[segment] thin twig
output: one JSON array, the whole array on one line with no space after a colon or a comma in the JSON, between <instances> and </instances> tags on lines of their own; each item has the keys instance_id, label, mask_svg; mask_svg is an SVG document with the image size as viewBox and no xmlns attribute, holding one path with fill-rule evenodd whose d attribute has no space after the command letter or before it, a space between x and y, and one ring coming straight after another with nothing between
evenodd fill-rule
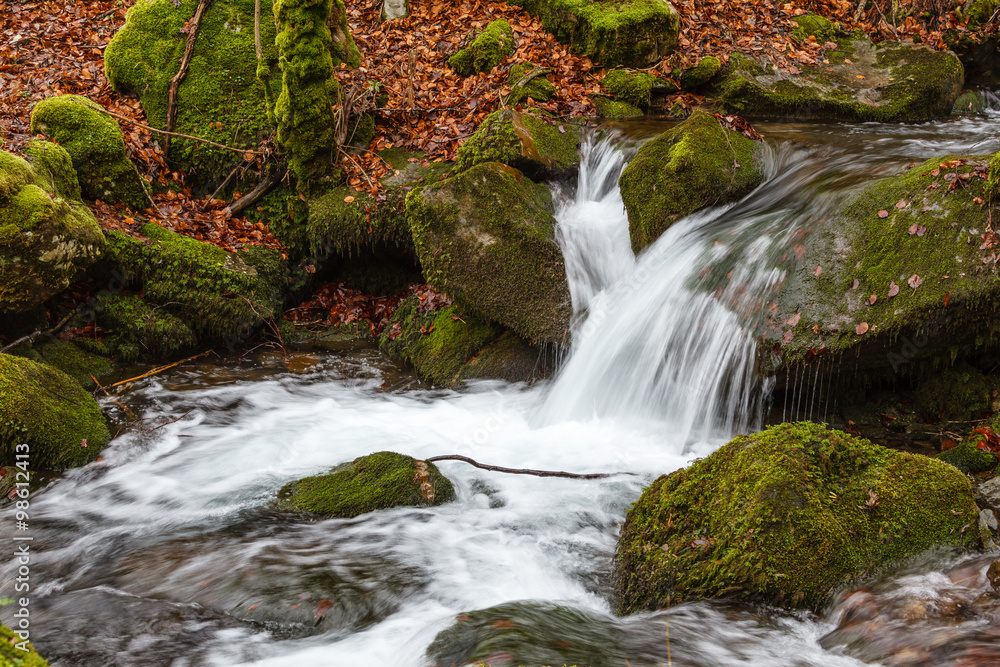
<instances>
[{"instance_id":1,"label":"thin twig","mask_svg":"<svg viewBox=\"0 0 1000 667\"><path fill-rule=\"evenodd\" d=\"M155 427L148 429L144 429L142 433L149 433L165 426L176 422L183 418L189 414L194 410L189 410L177 418L159 425Z\"/></svg>"},{"instance_id":2,"label":"thin twig","mask_svg":"<svg viewBox=\"0 0 1000 667\"><path fill-rule=\"evenodd\" d=\"M100 383L92 373L87 373L91 378L97 387L95 394L99 391L103 391L104 394L126 413L129 417L133 419L133 424L136 420L136 417L133 411L113 397L110 394Z\"/></svg>"},{"instance_id":3,"label":"thin twig","mask_svg":"<svg viewBox=\"0 0 1000 667\"><path fill-rule=\"evenodd\" d=\"M0 349L0 353L3 353L24 342L30 341L42 334L43 331L39 329L14 341ZM47 331L44 332L47 335L52 335L62 328L76 312L78 310L75 309L69 313L53 327Z\"/></svg>"},{"instance_id":4,"label":"thin twig","mask_svg":"<svg viewBox=\"0 0 1000 667\"><path fill-rule=\"evenodd\" d=\"M480 463L468 457L457 455L442 455L423 459L428 463L445 460L453 460L462 461L481 469L497 472L538 476L543 477L555 477L579 479L600 479L623 475L636 476L636 473L627 472L582 474L559 471L550 471L527 469L519 469L488 465Z\"/></svg>"},{"instance_id":5,"label":"thin twig","mask_svg":"<svg viewBox=\"0 0 1000 667\"><path fill-rule=\"evenodd\" d=\"M184 52L178 72L171 78L168 92L166 126L167 131L173 131L176 122L177 106L177 96L180 83L187 74L203 15L211 2L211 0L199 0L195 13L190 22ZM164 142L163 153L168 156L170 145L170 136L168 135Z\"/></svg>"},{"instance_id":6,"label":"thin twig","mask_svg":"<svg viewBox=\"0 0 1000 667\"><path fill-rule=\"evenodd\" d=\"M139 376L120 381L110 385L107 387L108 389L150 377L168 369L172 368L192 360L209 354L212 350L207 350L200 353L174 363L153 369Z\"/></svg>"}]
</instances>

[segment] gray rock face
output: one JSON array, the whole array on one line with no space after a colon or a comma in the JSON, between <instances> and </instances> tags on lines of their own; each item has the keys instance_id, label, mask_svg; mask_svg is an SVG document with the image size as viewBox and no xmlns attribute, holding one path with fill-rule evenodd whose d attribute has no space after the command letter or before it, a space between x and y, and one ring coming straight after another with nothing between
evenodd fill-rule
<instances>
[{"instance_id":1,"label":"gray rock face","mask_svg":"<svg viewBox=\"0 0 1000 667\"><path fill-rule=\"evenodd\" d=\"M976 491L975 498L978 504L994 511L1000 511L1000 477L995 477L980 485Z\"/></svg>"},{"instance_id":2,"label":"gray rock face","mask_svg":"<svg viewBox=\"0 0 1000 667\"><path fill-rule=\"evenodd\" d=\"M384 21L404 18L410 15L409 4L407 0L384 0L382 10L382 18Z\"/></svg>"}]
</instances>

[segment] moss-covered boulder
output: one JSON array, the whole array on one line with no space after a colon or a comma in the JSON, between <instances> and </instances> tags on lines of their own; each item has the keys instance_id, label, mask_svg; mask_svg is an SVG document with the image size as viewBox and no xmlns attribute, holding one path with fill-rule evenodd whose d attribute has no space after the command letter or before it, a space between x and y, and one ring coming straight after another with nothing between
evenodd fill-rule
<instances>
[{"instance_id":1,"label":"moss-covered boulder","mask_svg":"<svg viewBox=\"0 0 1000 667\"><path fill-rule=\"evenodd\" d=\"M838 358L840 373L854 368L867 373L893 372L904 375L929 371L928 363L947 369L954 361L996 343L998 328L995 305L1000 297L1000 283L995 270L1000 247L986 234L990 213L987 176L990 156L948 157L927 160L901 174L873 182L821 220L788 257L782 269L788 273L776 298L777 305L759 332L767 349L779 345L782 363L793 364L811 356L810 349Z\"/></svg>"},{"instance_id":2,"label":"moss-covered boulder","mask_svg":"<svg viewBox=\"0 0 1000 667\"><path fill-rule=\"evenodd\" d=\"M411 192L406 199L407 218L425 276L431 284L473 311L516 332L533 343L564 341L572 311L564 261L555 239L552 198L548 188L532 182L516 169L496 162L489 162L476 166L446 180Z\"/></svg>"},{"instance_id":3,"label":"moss-covered boulder","mask_svg":"<svg viewBox=\"0 0 1000 667\"><path fill-rule=\"evenodd\" d=\"M814 37L817 42L824 43L833 40L837 35L839 25L834 23L825 17L809 13L798 16L792 17L791 21L795 24L795 28L791 32L791 36L798 41L806 41L810 37Z\"/></svg>"},{"instance_id":4,"label":"moss-covered boulder","mask_svg":"<svg viewBox=\"0 0 1000 667\"><path fill-rule=\"evenodd\" d=\"M619 183L628 215L633 249L638 252L654 241L677 220L701 208L733 201L745 196L764 179L762 157L766 147L762 142L749 139L724 127L713 115L697 110L686 121L646 143L622 173Z\"/></svg>"},{"instance_id":5,"label":"moss-covered boulder","mask_svg":"<svg viewBox=\"0 0 1000 667\"><path fill-rule=\"evenodd\" d=\"M469 76L481 72L488 72L495 68L512 55L515 49L515 41L513 31L509 23L504 19L498 19L491 22L482 32L467 39L468 46L459 50L448 59L449 66L457 73L462 76Z\"/></svg>"},{"instance_id":6,"label":"moss-covered boulder","mask_svg":"<svg viewBox=\"0 0 1000 667\"><path fill-rule=\"evenodd\" d=\"M0 663L7 667L48 667L49 663L41 656L30 642L23 640L14 630L0 623Z\"/></svg>"},{"instance_id":7,"label":"moss-covered boulder","mask_svg":"<svg viewBox=\"0 0 1000 667\"><path fill-rule=\"evenodd\" d=\"M486 162L500 162L511 166L535 178L570 169L579 164L578 152L582 138L580 128L573 124L561 123L547 116L503 108L486 117L476 132L459 147L456 156L456 171L462 171Z\"/></svg>"},{"instance_id":8,"label":"moss-covered boulder","mask_svg":"<svg viewBox=\"0 0 1000 667\"><path fill-rule=\"evenodd\" d=\"M774 426L758 434L737 437L705 459L656 480L627 513L614 561L618 610L624 614L705 598L734 597L777 605L820 609L840 586L934 547L978 548L978 513L967 478L953 467L932 458L890 450L820 425L804 422Z\"/></svg>"},{"instance_id":9,"label":"moss-covered boulder","mask_svg":"<svg viewBox=\"0 0 1000 667\"><path fill-rule=\"evenodd\" d=\"M162 345L169 338L171 347L182 348L187 338L173 319L165 319L165 314L175 315L185 325L201 337L211 339L238 338L248 333L266 319L277 316L281 310L287 268L278 251L254 246L235 254L188 237L183 237L151 222L142 227L142 237L136 238L117 231L109 233L106 258L130 283L143 290L145 302L162 310L156 314L143 311L153 319L138 315L145 324L137 325L144 333L135 339L151 343L158 337ZM158 332L151 338L146 338L150 325ZM116 305L124 309L129 302L123 301Z\"/></svg>"},{"instance_id":10,"label":"moss-covered boulder","mask_svg":"<svg viewBox=\"0 0 1000 667\"><path fill-rule=\"evenodd\" d=\"M610 99L603 96L595 96L590 99L594 105L596 112L597 118L618 119L641 118L644 114L643 110L628 103Z\"/></svg>"},{"instance_id":11,"label":"moss-covered boulder","mask_svg":"<svg viewBox=\"0 0 1000 667\"><path fill-rule=\"evenodd\" d=\"M330 517L351 518L373 511L403 506L434 506L453 500L455 496L454 488L448 479L440 473L436 466L401 454L384 451L361 457L342 465L323 475L305 478L289 484L280 490L276 504L277 509L312 513Z\"/></svg>"},{"instance_id":12,"label":"moss-covered boulder","mask_svg":"<svg viewBox=\"0 0 1000 667\"><path fill-rule=\"evenodd\" d=\"M82 465L96 459L104 445L110 440L110 434L98 404L74 379L55 368L26 359L0 353L0 465L12 465L17 462L16 453L25 453L16 446L26 443L30 454L29 463L32 468L62 470Z\"/></svg>"},{"instance_id":13,"label":"moss-covered boulder","mask_svg":"<svg viewBox=\"0 0 1000 667\"><path fill-rule=\"evenodd\" d=\"M560 41L571 45L577 52L585 54L606 67L646 67L654 64L677 47L680 29L680 20L676 9L667 0L626 0L622 2L590 2L586 0L511 0L510 4L520 6L541 19L543 26Z\"/></svg>"},{"instance_id":14,"label":"moss-covered boulder","mask_svg":"<svg viewBox=\"0 0 1000 667\"><path fill-rule=\"evenodd\" d=\"M608 73L603 80L602 84L608 93L615 96L618 100L639 108L644 109L650 107L652 90L658 78L647 72L632 72L622 69L616 69Z\"/></svg>"},{"instance_id":15,"label":"moss-covered boulder","mask_svg":"<svg viewBox=\"0 0 1000 667\"><path fill-rule=\"evenodd\" d=\"M956 100L951 111L951 115L970 115L979 114L985 111L987 107L987 100L985 94L979 90L964 90Z\"/></svg>"},{"instance_id":16,"label":"moss-covered boulder","mask_svg":"<svg viewBox=\"0 0 1000 667\"><path fill-rule=\"evenodd\" d=\"M997 464L997 456L990 451L978 448L976 441L966 441L938 454L936 458L952 465L964 473L971 474L992 470Z\"/></svg>"},{"instance_id":17,"label":"moss-covered boulder","mask_svg":"<svg viewBox=\"0 0 1000 667\"><path fill-rule=\"evenodd\" d=\"M100 106L86 98L76 95L63 95L42 100L34 108L31 115L31 132L43 135L64 148L71 158L78 176L83 198L118 203L140 210L150 205L138 173L128 157L122 131L115 120L103 112Z\"/></svg>"},{"instance_id":18,"label":"moss-covered boulder","mask_svg":"<svg viewBox=\"0 0 1000 667\"><path fill-rule=\"evenodd\" d=\"M696 66L685 70L681 76L681 87L685 90L694 90L702 87L708 84L722 69L722 65L718 58L712 56L708 56L701 59Z\"/></svg>"},{"instance_id":19,"label":"moss-covered boulder","mask_svg":"<svg viewBox=\"0 0 1000 667\"><path fill-rule=\"evenodd\" d=\"M829 65L804 66L799 74L789 74L769 65L765 66L738 54L731 56L725 77L720 81L718 99L726 110L749 118L832 119L881 122L920 121L948 115L963 87L965 71L955 53L938 51L925 45L890 41L875 46L867 37L843 34L836 37L835 46L823 54Z\"/></svg>"},{"instance_id":20,"label":"moss-covered boulder","mask_svg":"<svg viewBox=\"0 0 1000 667\"><path fill-rule=\"evenodd\" d=\"M511 91L506 98L506 106L515 107L519 104L529 99L539 102L549 101L555 98L557 93L556 87L547 77L551 70L544 68L539 68L530 63L520 63L511 67L508 75L507 84Z\"/></svg>"},{"instance_id":21,"label":"moss-covered boulder","mask_svg":"<svg viewBox=\"0 0 1000 667\"><path fill-rule=\"evenodd\" d=\"M143 357L159 359L171 357L190 350L196 345L197 337L193 330L181 319L165 309L153 307L136 295L119 295L104 300L96 305L98 323L109 331L104 342L115 357L124 361L135 361Z\"/></svg>"},{"instance_id":22,"label":"moss-covered boulder","mask_svg":"<svg viewBox=\"0 0 1000 667\"><path fill-rule=\"evenodd\" d=\"M89 390L95 387L94 379L101 380L111 374L113 367L109 359L85 350L71 341L41 337L29 343L24 343L10 350L10 354L48 365L70 376L84 388Z\"/></svg>"},{"instance_id":23,"label":"moss-covered boulder","mask_svg":"<svg viewBox=\"0 0 1000 667\"><path fill-rule=\"evenodd\" d=\"M23 311L38 305L68 287L76 275L99 258L105 243L104 237L92 214L82 203L63 198L77 193L76 177L66 152L54 144L39 142L28 146L34 155L34 165L5 151L0 151L0 315Z\"/></svg>"}]
</instances>

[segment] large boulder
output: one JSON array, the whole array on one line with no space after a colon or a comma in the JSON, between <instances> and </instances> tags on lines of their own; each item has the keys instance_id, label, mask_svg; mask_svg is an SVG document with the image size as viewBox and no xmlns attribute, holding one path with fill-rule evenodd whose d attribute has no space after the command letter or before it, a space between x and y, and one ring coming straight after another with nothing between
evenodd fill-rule
<instances>
[{"instance_id":1,"label":"large boulder","mask_svg":"<svg viewBox=\"0 0 1000 667\"><path fill-rule=\"evenodd\" d=\"M552 197L547 187L532 182L516 169L496 162L488 162L476 166L446 180L411 192L406 198L407 218L424 274L430 284L486 318L513 330L534 344L545 342L562 343L567 333L572 310L563 257L555 239Z\"/></svg>"},{"instance_id":2,"label":"large boulder","mask_svg":"<svg viewBox=\"0 0 1000 667\"><path fill-rule=\"evenodd\" d=\"M637 253L654 241L677 220L701 208L735 201L747 194L764 179L763 158L766 147L762 141L752 140L723 126L713 115L696 110L687 120L646 143L622 173L619 184L628 215L633 250Z\"/></svg>"},{"instance_id":3,"label":"large boulder","mask_svg":"<svg viewBox=\"0 0 1000 667\"><path fill-rule=\"evenodd\" d=\"M580 127L572 124L560 123L554 119L541 115L509 109L495 111L486 117L475 133L460 146L456 154L456 171L462 171L486 162L501 162L517 169L534 178L571 169L579 164L579 150L582 139Z\"/></svg>"},{"instance_id":4,"label":"large boulder","mask_svg":"<svg viewBox=\"0 0 1000 667\"><path fill-rule=\"evenodd\" d=\"M934 547L978 548L978 513L967 478L954 467L929 457L890 450L821 425L803 422L782 424L753 435L740 436L689 467L658 478L627 513L614 561L618 611L626 614L697 599L734 597L777 605L820 609L840 586Z\"/></svg>"},{"instance_id":5,"label":"large boulder","mask_svg":"<svg viewBox=\"0 0 1000 667\"><path fill-rule=\"evenodd\" d=\"M281 510L307 512L329 517L351 518L373 511L403 506L431 506L441 504L455 499L454 488L448 479L441 474L435 465L393 452L376 452L340 466L326 474L305 478L288 484L279 491L276 507Z\"/></svg>"},{"instance_id":6,"label":"large boulder","mask_svg":"<svg viewBox=\"0 0 1000 667\"><path fill-rule=\"evenodd\" d=\"M94 461L111 436L97 402L73 378L54 368L23 358L0 353L0 465L14 465L21 460L34 469L63 470ZM27 458L15 456L27 453Z\"/></svg>"},{"instance_id":7,"label":"large boulder","mask_svg":"<svg viewBox=\"0 0 1000 667\"><path fill-rule=\"evenodd\" d=\"M31 116L31 132L44 135L64 148L71 158L78 177L83 198L124 204L138 211L150 205L139 175L127 155L125 142L121 129L113 118L104 113L100 106L87 98L76 95L63 95L42 100L33 108Z\"/></svg>"},{"instance_id":8,"label":"large boulder","mask_svg":"<svg viewBox=\"0 0 1000 667\"><path fill-rule=\"evenodd\" d=\"M75 173L65 150L56 145L45 142L33 142L26 148L34 163L0 150L0 315L26 310L38 305L65 289L79 272L92 264L101 255L105 239L92 214L83 204L72 199L80 194Z\"/></svg>"},{"instance_id":9,"label":"large boulder","mask_svg":"<svg viewBox=\"0 0 1000 667\"><path fill-rule=\"evenodd\" d=\"M1000 283L996 273L1000 244L989 228L990 218L988 168L990 156L950 157L930 159L897 176L877 180L817 223L786 258L786 275L766 323L757 333L763 337L764 348L779 350L780 362L788 366L818 354L837 358L841 374L851 369L908 374L930 363L944 365L990 345L997 331L995 303L1000 296Z\"/></svg>"},{"instance_id":10,"label":"large boulder","mask_svg":"<svg viewBox=\"0 0 1000 667\"><path fill-rule=\"evenodd\" d=\"M576 51L587 55L604 66L646 67L655 64L678 46L680 23L678 12L667 0L627 0L623 2L588 2L584 0L510 0L510 4L520 6L541 19L544 28L562 42L570 44Z\"/></svg>"},{"instance_id":11,"label":"large boulder","mask_svg":"<svg viewBox=\"0 0 1000 667\"><path fill-rule=\"evenodd\" d=\"M792 74L737 54L730 58L727 73L719 85L719 101L728 111L750 118L834 119L883 122L920 121L948 115L963 87L965 71L955 53L938 51L926 45L889 41L874 45L864 34L837 34L822 57L830 63L803 67L800 73Z\"/></svg>"}]
</instances>

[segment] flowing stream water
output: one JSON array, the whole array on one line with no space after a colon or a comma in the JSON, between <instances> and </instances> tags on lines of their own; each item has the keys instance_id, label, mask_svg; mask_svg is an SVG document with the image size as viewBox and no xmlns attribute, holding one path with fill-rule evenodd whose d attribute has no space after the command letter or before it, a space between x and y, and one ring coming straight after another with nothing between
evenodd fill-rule
<instances>
[{"instance_id":1,"label":"flowing stream water","mask_svg":"<svg viewBox=\"0 0 1000 667\"><path fill-rule=\"evenodd\" d=\"M507 603L536 618L547 641L537 640L530 664L549 664L553 642L583 650L594 664L811 666L909 663L902 659L948 629L947 642L983 642L983 615L935 621L945 598L970 607L986 587L981 561L933 558L887 577L871 596L926 601L928 630L909 631L904 613L882 619L887 633L871 638L856 624L836 630L860 605L854 596L818 616L709 601L619 620L612 614L610 567L619 525L627 509L651 480L713 450L737 432L758 428L770 386L754 374L754 344L743 332L786 269L783 262L794 239L857 186L929 156L995 152L996 112L987 116L914 126L852 125L766 125L768 180L745 200L681 219L637 258L632 255L617 177L639 140L664 126L590 136L577 185L557 191L559 229L576 314L572 350L554 379L532 387L480 381L457 391L429 389L366 345L335 352L193 366L145 380L119 400L142 416L144 426L117 437L99 462L63 475L32 498L32 637L55 665L402 666L428 665L427 647L461 613ZM573 471L638 473L597 480L545 479L485 472L454 461L438 464L457 487L458 501L434 508L395 509L346 520L311 520L274 513L267 505L281 485L361 455L388 449L421 458L456 453L501 466ZM6 581L15 569L5 558L0 567ZM8 507L0 512L4 525L13 524Z\"/></svg>"}]
</instances>

